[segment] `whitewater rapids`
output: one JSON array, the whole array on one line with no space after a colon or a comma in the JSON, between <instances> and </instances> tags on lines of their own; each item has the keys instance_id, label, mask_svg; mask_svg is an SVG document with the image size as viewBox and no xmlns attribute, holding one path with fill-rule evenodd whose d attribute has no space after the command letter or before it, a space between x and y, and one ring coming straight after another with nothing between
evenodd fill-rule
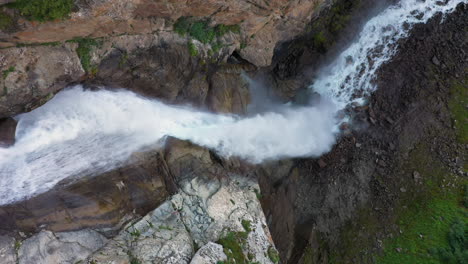
<instances>
[{"instance_id":1,"label":"whitewater rapids","mask_svg":"<svg viewBox=\"0 0 468 264\"><path fill-rule=\"evenodd\" d=\"M237 156L257 164L265 160L292 157L318 156L329 151L335 142L339 121L336 117L338 112L353 102L364 104L366 97L377 88L372 84L377 69L394 55L398 48L398 40L407 36L413 24L425 22L439 12L446 14L452 12L459 3L467 3L467 0L452 0L445 4L440 1L404 0L389 7L368 21L354 42L346 48L334 62L321 70L310 88L322 96L321 101L303 107L283 105L273 111L246 117L208 113L187 107L167 105L156 100L145 98L128 91L85 90L80 86L72 87L61 92L43 106L31 112L17 116L18 124L15 146L0 150L0 204L6 204L45 192L64 179L81 175L90 175L111 170L119 166L128 159L131 154L146 147L164 143L164 137L171 136L213 149L225 157Z\"/></svg>"}]
</instances>

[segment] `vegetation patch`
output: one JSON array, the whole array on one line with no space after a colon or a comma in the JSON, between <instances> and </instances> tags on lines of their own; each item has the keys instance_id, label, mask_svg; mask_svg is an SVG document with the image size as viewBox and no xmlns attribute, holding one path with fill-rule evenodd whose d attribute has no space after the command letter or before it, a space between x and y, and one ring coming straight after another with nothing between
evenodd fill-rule
<instances>
[{"instance_id":1,"label":"vegetation patch","mask_svg":"<svg viewBox=\"0 0 468 264\"><path fill-rule=\"evenodd\" d=\"M444 263L451 264L468 263L468 230L465 221L460 219L456 219L452 225L448 234L448 239L450 247L436 248L432 250L432 254L438 256L441 262Z\"/></svg>"},{"instance_id":2,"label":"vegetation patch","mask_svg":"<svg viewBox=\"0 0 468 264\"><path fill-rule=\"evenodd\" d=\"M11 66L8 69L3 71L2 74L3 79L6 79L10 73L14 72L16 70L15 67Z\"/></svg>"},{"instance_id":3,"label":"vegetation patch","mask_svg":"<svg viewBox=\"0 0 468 264\"><path fill-rule=\"evenodd\" d=\"M244 228L245 232L235 232L229 231L225 237L220 239L217 243L223 246L224 252L227 257L226 261L219 263L226 264L250 264L249 258L244 255L243 248L246 244L248 235L251 231L251 222L247 220L242 220L241 223Z\"/></svg>"},{"instance_id":4,"label":"vegetation patch","mask_svg":"<svg viewBox=\"0 0 468 264\"><path fill-rule=\"evenodd\" d=\"M13 20L9 15L4 12L0 10L0 30L4 30L8 28L13 24Z\"/></svg>"},{"instance_id":5,"label":"vegetation patch","mask_svg":"<svg viewBox=\"0 0 468 264\"><path fill-rule=\"evenodd\" d=\"M273 247L269 247L268 250L268 256L270 260L274 263L279 263L280 260L278 252Z\"/></svg>"},{"instance_id":6,"label":"vegetation patch","mask_svg":"<svg viewBox=\"0 0 468 264\"><path fill-rule=\"evenodd\" d=\"M441 163L432 158L427 146L421 145L411 153L409 168L417 170L424 176L425 181L423 185L414 187L422 190L406 193L400 200L400 204L397 208L397 223L401 231L399 235L384 242L385 248L384 256L379 257L378 262L383 264L398 263L422 263L426 264L447 263L440 258L446 256L453 248L450 233L458 219L466 219L468 211L464 205L465 187L468 183L467 179L458 177L447 172Z\"/></svg>"},{"instance_id":7,"label":"vegetation patch","mask_svg":"<svg viewBox=\"0 0 468 264\"><path fill-rule=\"evenodd\" d=\"M210 20L195 20L190 17L181 17L174 23L174 31L182 36L188 36L201 42L205 44L211 44L212 51L208 53L213 54L219 51L222 47L221 42L215 40L217 37L221 37L230 32L238 33L239 34L241 30L239 25L229 25L219 24L214 27L210 26ZM189 40L189 51L192 56L197 56L199 51L195 52L194 45Z\"/></svg>"},{"instance_id":8,"label":"vegetation patch","mask_svg":"<svg viewBox=\"0 0 468 264\"><path fill-rule=\"evenodd\" d=\"M449 106L457 131L457 137L460 143L467 144L468 142L468 106L467 108L468 100L468 77L463 81L453 81L451 89L451 99L449 102Z\"/></svg>"},{"instance_id":9,"label":"vegetation patch","mask_svg":"<svg viewBox=\"0 0 468 264\"><path fill-rule=\"evenodd\" d=\"M61 45L61 42L57 42L59 41L55 42L51 42L35 43L20 43L16 44L16 47L26 47L43 46L57 46Z\"/></svg>"},{"instance_id":10,"label":"vegetation patch","mask_svg":"<svg viewBox=\"0 0 468 264\"><path fill-rule=\"evenodd\" d=\"M100 45L101 43L95 39L87 38L76 38L67 42L73 42L78 43L78 46L76 50L77 54L80 59L80 61L84 70L88 73L95 74L97 73L97 67L92 65L91 62L91 52L93 48Z\"/></svg>"},{"instance_id":11,"label":"vegetation patch","mask_svg":"<svg viewBox=\"0 0 468 264\"><path fill-rule=\"evenodd\" d=\"M73 0L16 0L18 1L8 4L8 8L9 7L16 9L24 16L30 20L43 22L53 20L66 18L71 13L73 6Z\"/></svg>"},{"instance_id":12,"label":"vegetation patch","mask_svg":"<svg viewBox=\"0 0 468 264\"><path fill-rule=\"evenodd\" d=\"M199 54L198 49L194 43L190 41L188 44L188 46L189 52L191 56L195 57Z\"/></svg>"}]
</instances>

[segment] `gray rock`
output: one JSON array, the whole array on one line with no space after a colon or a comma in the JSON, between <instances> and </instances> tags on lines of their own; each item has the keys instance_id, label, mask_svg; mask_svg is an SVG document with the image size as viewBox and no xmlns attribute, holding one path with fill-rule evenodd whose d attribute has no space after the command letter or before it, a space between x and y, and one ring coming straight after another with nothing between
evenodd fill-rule
<instances>
[{"instance_id":1,"label":"gray rock","mask_svg":"<svg viewBox=\"0 0 468 264\"><path fill-rule=\"evenodd\" d=\"M5 236L0 236L0 258L2 262L0 263L5 264L16 264L15 243L15 239L11 237Z\"/></svg>"},{"instance_id":2,"label":"gray rock","mask_svg":"<svg viewBox=\"0 0 468 264\"><path fill-rule=\"evenodd\" d=\"M137 222L129 225L123 230L104 247L89 258L96 263L128 263L132 261L139 261L139 263L171 263L176 264L189 262L193 254L193 244L190 236L180 218L178 212L174 210L170 201L164 203L155 210L147 215Z\"/></svg>"},{"instance_id":3,"label":"gray rock","mask_svg":"<svg viewBox=\"0 0 468 264\"><path fill-rule=\"evenodd\" d=\"M83 231L60 233L55 234L49 231L43 231L25 240L19 250L18 255L20 264L64 264L68 263L73 264L79 261L84 260L95 251L104 245L107 239L95 231L89 230L81 230Z\"/></svg>"},{"instance_id":4,"label":"gray rock","mask_svg":"<svg viewBox=\"0 0 468 264\"><path fill-rule=\"evenodd\" d=\"M226 261L227 257L223 250L223 246L220 245L212 242L209 242L198 250L194 257L192 259L190 263L191 264L216 264L221 261Z\"/></svg>"}]
</instances>

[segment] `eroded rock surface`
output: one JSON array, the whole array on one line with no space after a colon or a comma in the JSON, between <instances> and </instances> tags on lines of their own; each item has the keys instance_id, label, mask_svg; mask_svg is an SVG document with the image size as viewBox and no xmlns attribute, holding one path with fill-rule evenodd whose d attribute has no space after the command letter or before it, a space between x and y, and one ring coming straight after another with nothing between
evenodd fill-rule
<instances>
[{"instance_id":1,"label":"eroded rock surface","mask_svg":"<svg viewBox=\"0 0 468 264\"><path fill-rule=\"evenodd\" d=\"M104 245L107 239L95 231L89 230L82 230L77 232L55 233L55 234L49 231L43 231L24 241L18 251L18 260L20 264L57 263L75 263L84 260L92 253Z\"/></svg>"},{"instance_id":2,"label":"eroded rock surface","mask_svg":"<svg viewBox=\"0 0 468 264\"><path fill-rule=\"evenodd\" d=\"M0 258L4 264L16 264L17 256L16 257L15 244L15 239L11 237L7 236L0 236Z\"/></svg>"}]
</instances>

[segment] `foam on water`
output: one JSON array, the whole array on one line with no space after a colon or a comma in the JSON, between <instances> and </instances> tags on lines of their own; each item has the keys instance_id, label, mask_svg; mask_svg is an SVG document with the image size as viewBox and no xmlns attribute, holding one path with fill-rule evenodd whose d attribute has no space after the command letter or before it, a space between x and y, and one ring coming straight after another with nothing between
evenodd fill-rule
<instances>
[{"instance_id":1,"label":"foam on water","mask_svg":"<svg viewBox=\"0 0 468 264\"><path fill-rule=\"evenodd\" d=\"M372 83L376 70L393 56L397 49L397 40L407 36L412 25L425 22L438 12L448 13L454 10L457 4L468 0L453 0L444 5L437 1L404 0L399 4L392 6L368 21L355 41L331 64L322 70L311 88L322 95L321 102L302 107L280 106L274 111L247 117L213 114L184 107L167 105L155 100L147 99L127 91L90 91L78 86L62 91L45 105L31 112L18 116L17 143L8 149L0 149L0 204L9 203L47 191L63 179L104 172L116 168L128 159L131 154L147 146L161 144L166 136L172 136L214 149L222 156L238 156L255 163L270 159L289 157L318 156L330 150L336 139L338 121L335 117L337 113L352 102L363 102L365 96L375 89Z\"/></svg>"}]
</instances>

